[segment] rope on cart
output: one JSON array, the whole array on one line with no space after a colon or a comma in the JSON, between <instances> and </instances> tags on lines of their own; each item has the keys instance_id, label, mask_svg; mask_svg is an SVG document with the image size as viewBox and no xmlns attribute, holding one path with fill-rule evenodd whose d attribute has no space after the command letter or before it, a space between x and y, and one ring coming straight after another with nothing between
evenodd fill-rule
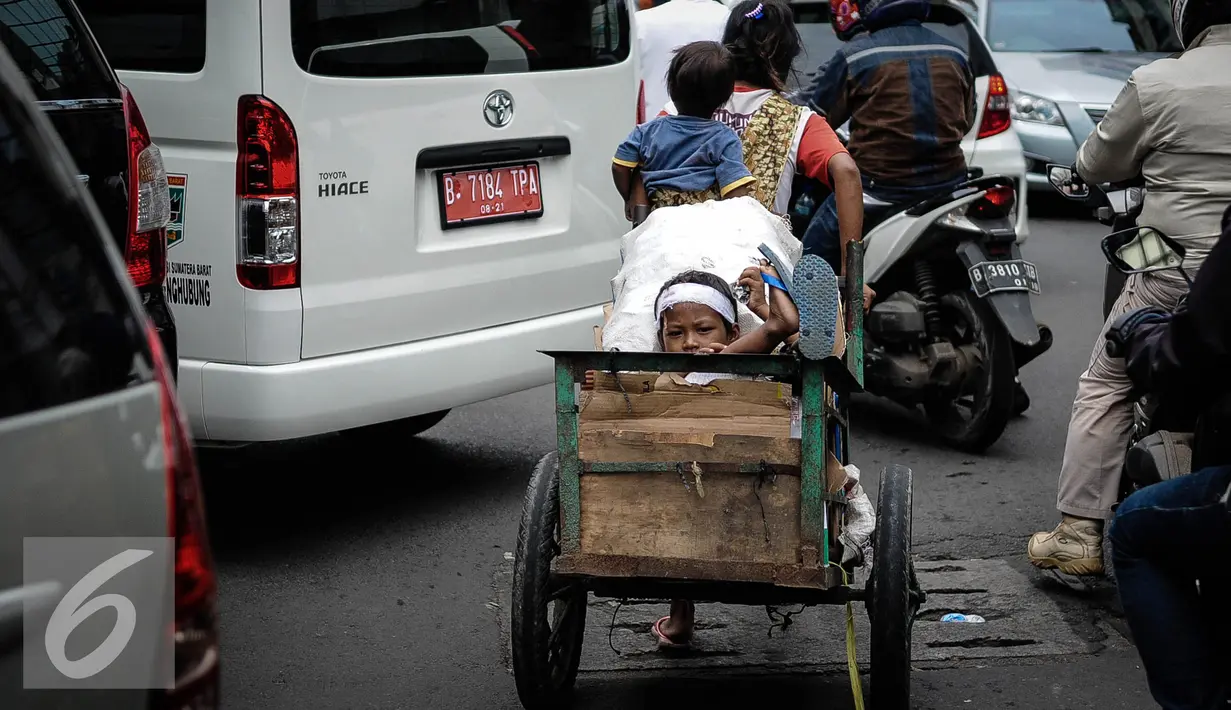
<instances>
[{"instance_id":1,"label":"rope on cart","mask_svg":"<svg viewBox=\"0 0 1231 710\"><path fill-rule=\"evenodd\" d=\"M763 501L760 496L760 489L765 482L767 475L771 483L776 483L776 471L762 459L760 463L760 471L753 484L753 492L758 501L764 530L765 542L770 543L770 532L764 508Z\"/></svg>"},{"instance_id":2,"label":"rope on cart","mask_svg":"<svg viewBox=\"0 0 1231 710\"><path fill-rule=\"evenodd\" d=\"M616 368L614 354L609 361L609 367L606 372L614 378L619 389L622 394L626 404L627 414L633 415L633 409L629 395L622 383L619 372ZM618 348L612 348L611 353L618 352Z\"/></svg>"},{"instance_id":3,"label":"rope on cart","mask_svg":"<svg viewBox=\"0 0 1231 710\"><path fill-rule=\"evenodd\" d=\"M613 652L618 656L622 655L618 649L614 646L613 639L613 634L615 626L616 617L624 601L623 599L617 600L609 628L609 633L608 637L609 645Z\"/></svg>"},{"instance_id":4,"label":"rope on cart","mask_svg":"<svg viewBox=\"0 0 1231 710\"><path fill-rule=\"evenodd\" d=\"M848 667L854 704L855 710L864 710L864 696L857 662L856 647L856 638L854 622L853 604L848 600L845 605L846 627L846 640ZM843 585L849 588L849 579L846 569L840 565L836 565L842 571L843 579Z\"/></svg>"},{"instance_id":5,"label":"rope on cart","mask_svg":"<svg viewBox=\"0 0 1231 710\"><path fill-rule=\"evenodd\" d=\"M780 611L773 606L766 605L765 609L771 622L768 632L768 637L772 639L772 633L775 628L781 628L784 632L787 627L794 623L792 617L803 612L806 608L806 605L801 605L800 609L793 611ZM775 614L781 618L781 621L775 620Z\"/></svg>"},{"instance_id":6,"label":"rope on cart","mask_svg":"<svg viewBox=\"0 0 1231 710\"><path fill-rule=\"evenodd\" d=\"M683 485L688 493L692 490L685 475L685 468L683 462L677 462L675 466L677 472Z\"/></svg>"}]
</instances>

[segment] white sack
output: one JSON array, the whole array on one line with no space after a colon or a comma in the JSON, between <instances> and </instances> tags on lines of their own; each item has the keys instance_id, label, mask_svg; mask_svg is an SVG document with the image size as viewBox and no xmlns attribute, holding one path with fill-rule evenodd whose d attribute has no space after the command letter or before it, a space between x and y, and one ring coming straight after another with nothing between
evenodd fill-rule
<instances>
[{"instance_id":1,"label":"white sack","mask_svg":"<svg viewBox=\"0 0 1231 710\"><path fill-rule=\"evenodd\" d=\"M758 249L762 243L769 245L786 264L795 264L803 248L783 219L772 214L752 197L737 198L654 210L645 222L623 236L621 250L623 266L612 282L614 304L611 316L603 331L603 348L645 352L658 350L654 311L654 302L663 284L681 272L691 269L710 272L733 284L746 267L757 264L762 257ZM747 332L763 323L743 304L738 305L740 331Z\"/></svg>"},{"instance_id":2,"label":"white sack","mask_svg":"<svg viewBox=\"0 0 1231 710\"><path fill-rule=\"evenodd\" d=\"M853 561L857 564L865 564L872 556L872 535L875 529L875 512L872 503L859 482L860 470L852 464L847 464L845 468L848 478L857 482L848 494L843 530L838 537L843 546L843 564Z\"/></svg>"}]
</instances>

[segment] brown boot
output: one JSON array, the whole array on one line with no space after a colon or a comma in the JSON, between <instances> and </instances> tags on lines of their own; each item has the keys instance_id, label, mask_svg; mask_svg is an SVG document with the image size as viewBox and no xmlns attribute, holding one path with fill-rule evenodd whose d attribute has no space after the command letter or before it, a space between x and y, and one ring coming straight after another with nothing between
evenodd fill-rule
<instances>
[{"instance_id":1,"label":"brown boot","mask_svg":"<svg viewBox=\"0 0 1231 710\"><path fill-rule=\"evenodd\" d=\"M1101 547L1102 543L1102 521L1072 517L1065 514L1060 524L1052 531L1035 533L1030 539L1028 546L1028 556L1032 564L1043 569L1056 569L1069 575L1104 575L1104 570Z\"/></svg>"}]
</instances>

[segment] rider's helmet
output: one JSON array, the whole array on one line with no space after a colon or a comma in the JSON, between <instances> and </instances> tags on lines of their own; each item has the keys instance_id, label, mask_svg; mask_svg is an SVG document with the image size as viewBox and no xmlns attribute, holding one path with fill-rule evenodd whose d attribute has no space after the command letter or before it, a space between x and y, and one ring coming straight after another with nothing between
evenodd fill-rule
<instances>
[{"instance_id":1,"label":"rider's helmet","mask_svg":"<svg viewBox=\"0 0 1231 710\"><path fill-rule=\"evenodd\" d=\"M1231 0L1171 0L1172 17L1177 36L1185 50L1204 31L1214 25L1231 24Z\"/></svg>"},{"instance_id":2,"label":"rider's helmet","mask_svg":"<svg viewBox=\"0 0 1231 710\"><path fill-rule=\"evenodd\" d=\"M830 22L839 39L846 41L862 30L872 31L895 25L908 20L926 20L930 9L930 0L830 0Z\"/></svg>"},{"instance_id":3,"label":"rider's helmet","mask_svg":"<svg viewBox=\"0 0 1231 710\"><path fill-rule=\"evenodd\" d=\"M842 41L847 41L863 30L862 17L860 6L863 3L859 0L830 0L830 23L837 37Z\"/></svg>"}]
</instances>

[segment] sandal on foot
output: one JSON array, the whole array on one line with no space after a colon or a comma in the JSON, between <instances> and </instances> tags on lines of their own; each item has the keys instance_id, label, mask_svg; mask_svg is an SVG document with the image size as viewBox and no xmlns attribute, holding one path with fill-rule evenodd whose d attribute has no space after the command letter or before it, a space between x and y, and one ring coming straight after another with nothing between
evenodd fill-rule
<instances>
[{"instance_id":1,"label":"sandal on foot","mask_svg":"<svg viewBox=\"0 0 1231 710\"><path fill-rule=\"evenodd\" d=\"M840 296L834 271L822 257L812 254L804 254L796 265L793 277L794 299L799 310L800 326L799 350L807 359L820 360L833 354Z\"/></svg>"},{"instance_id":2,"label":"sandal on foot","mask_svg":"<svg viewBox=\"0 0 1231 710\"><path fill-rule=\"evenodd\" d=\"M651 630L657 641L658 648L664 650L686 650L691 647L690 642L676 642L668 638L661 628L664 623L670 620L669 616L661 618L653 624Z\"/></svg>"}]
</instances>

